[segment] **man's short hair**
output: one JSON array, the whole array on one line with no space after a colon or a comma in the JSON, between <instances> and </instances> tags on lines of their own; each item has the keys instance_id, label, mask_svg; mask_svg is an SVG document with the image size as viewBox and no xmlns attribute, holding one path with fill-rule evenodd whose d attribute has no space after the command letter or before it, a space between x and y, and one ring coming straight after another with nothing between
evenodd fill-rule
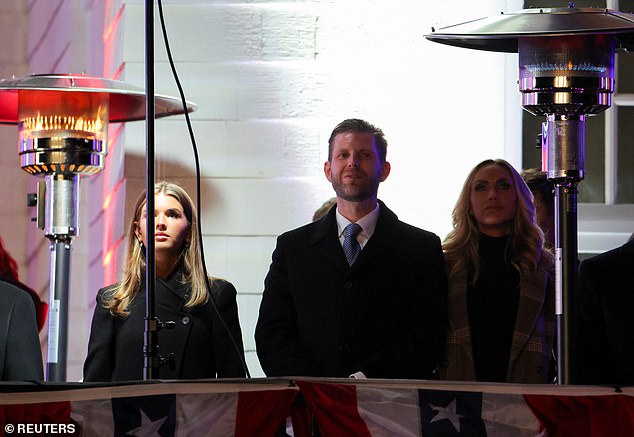
<instances>
[{"instance_id":1,"label":"man's short hair","mask_svg":"<svg viewBox=\"0 0 634 437\"><path fill-rule=\"evenodd\" d=\"M541 195L542 200L549 209L549 213L552 213L554 209L554 186L551 180L547 179L547 174L540 169L536 168L529 168L522 171L521 174L522 178L534 195L539 194Z\"/></svg>"},{"instance_id":2,"label":"man's short hair","mask_svg":"<svg viewBox=\"0 0 634 437\"><path fill-rule=\"evenodd\" d=\"M387 141L382 130L379 128L364 120L358 119L346 119L338 124L331 133L329 140L328 161L331 161L332 157L332 150L335 137L341 133L355 132L358 133L368 133L373 134L379 159L382 164L386 162L387 146Z\"/></svg>"}]
</instances>

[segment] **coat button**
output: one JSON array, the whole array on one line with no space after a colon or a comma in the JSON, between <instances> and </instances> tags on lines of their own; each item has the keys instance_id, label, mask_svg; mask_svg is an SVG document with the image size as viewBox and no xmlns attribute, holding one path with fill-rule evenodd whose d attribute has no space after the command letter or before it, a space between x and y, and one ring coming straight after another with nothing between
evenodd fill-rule
<instances>
[{"instance_id":1,"label":"coat button","mask_svg":"<svg viewBox=\"0 0 634 437\"><path fill-rule=\"evenodd\" d=\"M347 351L349 349L349 345L347 344L344 344L340 345L340 350L343 351Z\"/></svg>"},{"instance_id":2,"label":"coat button","mask_svg":"<svg viewBox=\"0 0 634 437\"><path fill-rule=\"evenodd\" d=\"M184 316L183 318L182 316L181 323L184 325L186 325L190 323L190 317L188 316Z\"/></svg>"},{"instance_id":3,"label":"coat button","mask_svg":"<svg viewBox=\"0 0 634 437\"><path fill-rule=\"evenodd\" d=\"M345 290L349 290L352 289L353 285L351 281L346 281L344 284L344 288Z\"/></svg>"}]
</instances>

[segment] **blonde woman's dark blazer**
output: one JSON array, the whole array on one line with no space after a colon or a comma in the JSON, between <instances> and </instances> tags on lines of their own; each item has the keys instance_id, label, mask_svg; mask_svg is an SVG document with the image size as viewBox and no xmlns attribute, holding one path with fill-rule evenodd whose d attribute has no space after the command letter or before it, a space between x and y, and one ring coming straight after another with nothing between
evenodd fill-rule
<instances>
[{"instance_id":1,"label":"blonde woman's dark blazer","mask_svg":"<svg viewBox=\"0 0 634 437\"><path fill-rule=\"evenodd\" d=\"M554 332L554 273L551 265L542 259L537 272L532 272L525 267L520 270L520 296L507 373L507 383L549 383L549 371L551 363ZM467 305L467 269L462 269L449 276L448 304L449 318L449 329L444 360L440 364L437 370L441 379L476 381ZM447 261L447 270L451 272L451 261Z\"/></svg>"}]
</instances>

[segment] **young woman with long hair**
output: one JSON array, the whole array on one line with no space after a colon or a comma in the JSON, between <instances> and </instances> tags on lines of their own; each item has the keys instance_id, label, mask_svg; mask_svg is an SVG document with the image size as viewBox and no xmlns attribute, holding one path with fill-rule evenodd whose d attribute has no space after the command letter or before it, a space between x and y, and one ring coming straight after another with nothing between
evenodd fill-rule
<instances>
[{"instance_id":1,"label":"young woman with long hair","mask_svg":"<svg viewBox=\"0 0 634 437\"><path fill-rule=\"evenodd\" d=\"M195 208L191 199L184 189L173 183L163 181L155 184L155 216L156 316L162 322L175 322L172 329L161 329L158 333L159 352L167 363L159 369L160 379L186 379L245 376L244 355L236 299L236 291L232 284L224 280L209 277L211 296L208 291L202 260ZM84 381L142 380L144 363L143 356L145 305L145 254L146 236L145 223L146 211L145 192L141 192L136 202L133 217L128 229L128 247L124 277L121 282L99 290L93 320L84 372Z\"/></svg>"}]
</instances>

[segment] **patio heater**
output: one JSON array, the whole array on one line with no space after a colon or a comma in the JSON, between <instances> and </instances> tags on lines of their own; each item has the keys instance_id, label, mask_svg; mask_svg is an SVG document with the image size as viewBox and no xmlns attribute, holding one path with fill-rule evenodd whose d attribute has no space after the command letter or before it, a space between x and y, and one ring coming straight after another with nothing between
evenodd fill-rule
<instances>
[{"instance_id":1,"label":"patio heater","mask_svg":"<svg viewBox=\"0 0 634 437\"><path fill-rule=\"evenodd\" d=\"M43 176L44 180L38 182L38 226L50 241L50 289L48 324L48 347L46 377L47 381L65 381L66 377L71 241L79 232L79 177L95 174L102 170L107 152L107 135L109 122L124 122L144 119L146 111L145 91L119 81L81 75L34 75L18 79L0 80L0 124L18 124L19 138L19 152L22 169L35 176ZM181 100L156 94L154 101L156 118L185 112ZM196 108L193 104L188 104L188 113Z\"/></svg>"},{"instance_id":2,"label":"patio heater","mask_svg":"<svg viewBox=\"0 0 634 437\"><path fill-rule=\"evenodd\" d=\"M634 48L634 15L606 9L576 8L571 4L569 8L527 9L514 13L485 18L434 30L424 37L434 42L460 47L491 51L519 53L519 84L523 108L533 114L547 117L542 126L542 169L555 186L555 263L558 384L575 383L576 373L574 365L576 335L575 302L577 259L577 185L584 177L585 121L587 116L599 113L609 108L614 87L614 50Z\"/></svg>"}]
</instances>

